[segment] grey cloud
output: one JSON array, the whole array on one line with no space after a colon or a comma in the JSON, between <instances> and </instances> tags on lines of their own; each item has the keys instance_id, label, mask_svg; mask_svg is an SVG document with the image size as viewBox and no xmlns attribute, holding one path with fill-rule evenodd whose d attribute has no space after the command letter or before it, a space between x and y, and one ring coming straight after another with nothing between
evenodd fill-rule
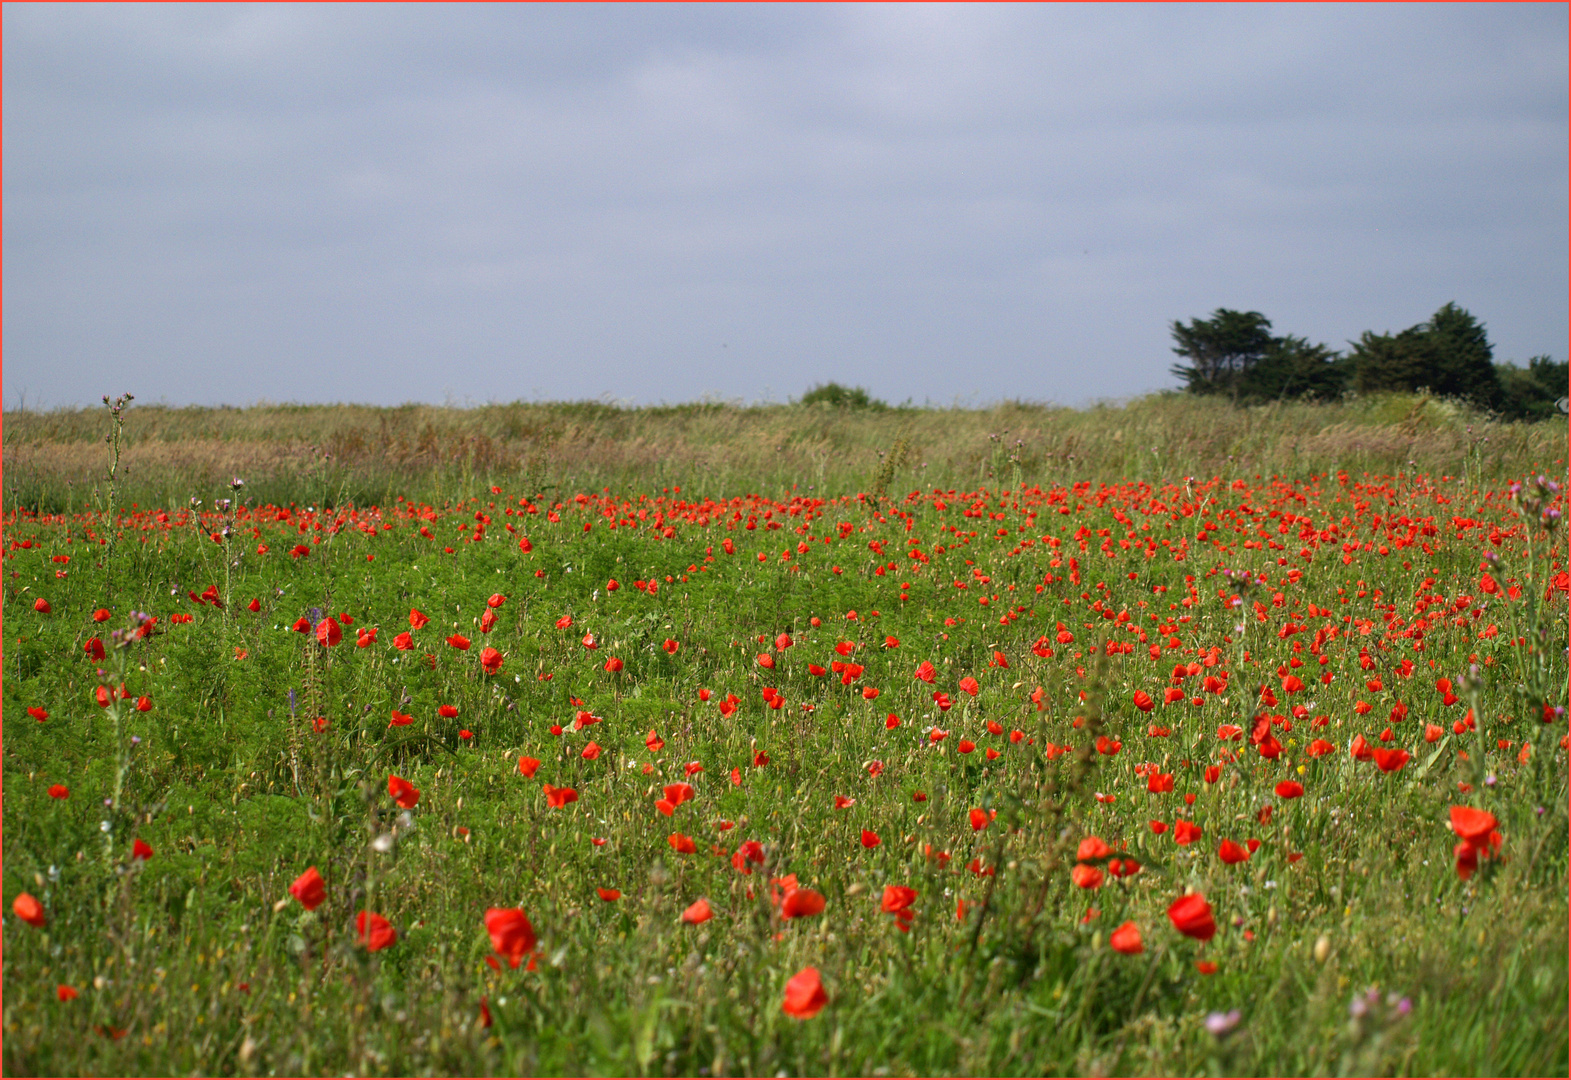
<instances>
[{"instance_id":1,"label":"grey cloud","mask_svg":"<svg viewBox=\"0 0 1571 1080\"><path fill-rule=\"evenodd\" d=\"M1562 350L1566 340L1566 9L1540 6L1241 7L399 7L5 7L5 386L54 403L89 402L117 387L178 402L615 396L639 401L797 393L825 377L861 383L889 399L1030 397L1075 402L1169 385L1166 322L1224 305L1265 310L1281 329L1338 344L1365 329L1407 326L1454 298L1486 320L1502 357Z\"/></svg>"}]
</instances>

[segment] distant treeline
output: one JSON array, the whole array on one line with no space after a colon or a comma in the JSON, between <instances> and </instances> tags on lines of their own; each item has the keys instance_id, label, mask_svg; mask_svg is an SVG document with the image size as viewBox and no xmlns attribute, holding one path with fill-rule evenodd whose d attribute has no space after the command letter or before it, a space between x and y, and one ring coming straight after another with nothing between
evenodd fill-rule
<instances>
[{"instance_id":1,"label":"distant treeline","mask_svg":"<svg viewBox=\"0 0 1571 1080\"><path fill-rule=\"evenodd\" d=\"M1509 363L1496 363L1483 323L1452 301L1442 307L1427 321L1396 333L1365 332L1345 354L1299 337L1273 335L1271 321L1259 312L1217 309L1210 318L1171 323L1175 353L1187 361L1170 368L1190 393L1228 397L1240 403L1290 399L1336 400L1351 391L1359 394L1424 391L1442 397L1462 399L1512 420L1546 419L1558 411L1557 402L1568 394L1568 364L1545 355L1532 357L1525 368Z\"/></svg>"}]
</instances>

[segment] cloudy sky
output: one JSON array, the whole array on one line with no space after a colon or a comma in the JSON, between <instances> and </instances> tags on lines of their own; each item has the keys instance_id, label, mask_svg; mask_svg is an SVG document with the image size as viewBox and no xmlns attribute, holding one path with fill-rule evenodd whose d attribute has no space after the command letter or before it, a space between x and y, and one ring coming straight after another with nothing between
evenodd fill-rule
<instances>
[{"instance_id":1,"label":"cloudy sky","mask_svg":"<svg viewBox=\"0 0 1571 1080\"><path fill-rule=\"evenodd\" d=\"M863 385L887 401L984 403L1009 398L1079 404L1172 386L1169 323L1225 307L1263 311L1281 331L1340 346L1366 329L1403 329L1454 299L1486 323L1499 360L1567 354L1567 5L1230 6L8 6L3 7L4 405L81 405L121 391L174 404L421 401L787 399L824 380Z\"/></svg>"}]
</instances>

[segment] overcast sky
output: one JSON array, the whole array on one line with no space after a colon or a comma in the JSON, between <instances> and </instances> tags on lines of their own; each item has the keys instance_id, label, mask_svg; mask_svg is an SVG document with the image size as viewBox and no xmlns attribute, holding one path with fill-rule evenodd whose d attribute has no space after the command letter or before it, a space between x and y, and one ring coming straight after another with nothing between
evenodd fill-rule
<instances>
[{"instance_id":1,"label":"overcast sky","mask_svg":"<svg viewBox=\"0 0 1571 1080\"><path fill-rule=\"evenodd\" d=\"M3 6L4 404L54 407L126 391L172 404L606 399L633 404L718 397L783 401L826 379L863 386L888 401L985 403L1010 398L1078 404L1172 386L1169 323L1225 307L1263 312L1284 332L1341 347L1364 330L1401 330L1454 299L1485 323L1499 360L1567 352L1567 5L1217 6L81 6Z\"/></svg>"}]
</instances>

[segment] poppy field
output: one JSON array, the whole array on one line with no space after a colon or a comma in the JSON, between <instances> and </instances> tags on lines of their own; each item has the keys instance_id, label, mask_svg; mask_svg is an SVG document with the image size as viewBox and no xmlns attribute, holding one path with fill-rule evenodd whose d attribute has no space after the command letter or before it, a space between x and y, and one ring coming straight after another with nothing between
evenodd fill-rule
<instances>
[{"instance_id":1,"label":"poppy field","mask_svg":"<svg viewBox=\"0 0 1571 1080\"><path fill-rule=\"evenodd\" d=\"M114 516L9 512L4 521L4 1069L11 1074L1440 1074L1565 1075L1567 1064L1567 565L1561 488L1538 475L1512 482L1332 473L941 488L846 496L598 489L550 497L497 480L438 503L394 497L382 505L255 505L239 478L217 504L121 508Z\"/></svg>"}]
</instances>

